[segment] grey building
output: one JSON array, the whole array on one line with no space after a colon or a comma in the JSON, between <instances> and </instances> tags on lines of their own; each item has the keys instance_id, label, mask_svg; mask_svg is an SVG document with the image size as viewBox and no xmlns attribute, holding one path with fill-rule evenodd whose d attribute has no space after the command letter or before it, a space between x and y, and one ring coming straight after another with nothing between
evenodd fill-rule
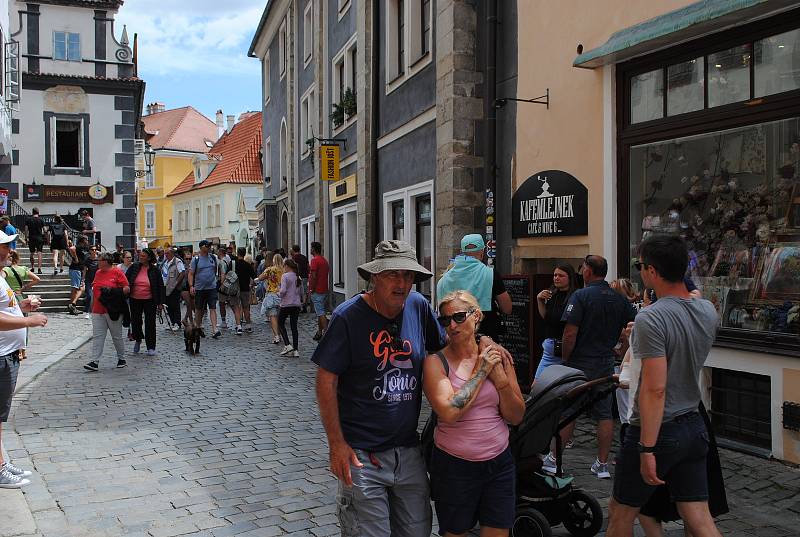
<instances>
[{"instance_id":1,"label":"grey building","mask_svg":"<svg viewBox=\"0 0 800 537\"><path fill-rule=\"evenodd\" d=\"M479 231L495 241L493 201L497 191L511 191L509 163L512 150L498 150L498 144L514 143L514 105L505 106L496 120L495 96L513 97L516 81L515 28L498 30L504 18L514 15L516 2L483 2L463 0L281 0L268 3L248 53L260 59L264 68L265 168L272 171L265 183L264 232L268 246L298 243L304 250L312 240L319 240L330 263L334 304L362 289L355 267L371 257L375 243L386 238L404 239L415 246L420 262L439 275L447 268L463 234ZM339 182L320 180L319 138L340 147ZM286 77L280 77L275 58L286 60ZM418 289L430 297L432 286L428 282ZM278 166L286 175L274 173Z\"/></svg>"}]
</instances>

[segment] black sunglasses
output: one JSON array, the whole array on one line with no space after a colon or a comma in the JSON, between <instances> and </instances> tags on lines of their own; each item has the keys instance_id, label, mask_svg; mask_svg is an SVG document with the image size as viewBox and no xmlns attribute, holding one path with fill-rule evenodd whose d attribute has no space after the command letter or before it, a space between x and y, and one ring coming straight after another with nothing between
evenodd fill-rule
<instances>
[{"instance_id":1,"label":"black sunglasses","mask_svg":"<svg viewBox=\"0 0 800 537\"><path fill-rule=\"evenodd\" d=\"M393 320L387 325L386 329L391 338L390 346L391 350L396 351L404 351L404 342L401 336L401 328L400 324L397 320Z\"/></svg>"},{"instance_id":2,"label":"black sunglasses","mask_svg":"<svg viewBox=\"0 0 800 537\"><path fill-rule=\"evenodd\" d=\"M640 261L637 261L633 263L634 268L638 271L641 272L643 268L645 269L649 266L653 266L650 264L644 263Z\"/></svg>"},{"instance_id":3,"label":"black sunglasses","mask_svg":"<svg viewBox=\"0 0 800 537\"><path fill-rule=\"evenodd\" d=\"M448 327L451 323L451 321L455 321L457 325L465 322L467 318L475 312L474 308L467 311L456 312L451 315L443 316L439 316L437 320L441 327Z\"/></svg>"}]
</instances>

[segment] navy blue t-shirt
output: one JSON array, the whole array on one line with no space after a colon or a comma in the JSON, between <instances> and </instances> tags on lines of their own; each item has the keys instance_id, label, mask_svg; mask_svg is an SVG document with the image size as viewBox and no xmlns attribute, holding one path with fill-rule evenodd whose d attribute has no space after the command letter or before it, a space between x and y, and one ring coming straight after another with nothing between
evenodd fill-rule
<instances>
[{"instance_id":1,"label":"navy blue t-shirt","mask_svg":"<svg viewBox=\"0 0 800 537\"><path fill-rule=\"evenodd\" d=\"M636 310L624 296L611 288L605 280L598 280L589 283L582 289L575 291L570 298L561 320L579 327L575 347L569 359L569 365L573 367L600 365L597 359L611 360L613 365L613 349L617 345L622 329L636 316Z\"/></svg>"},{"instance_id":2,"label":"navy blue t-shirt","mask_svg":"<svg viewBox=\"0 0 800 537\"><path fill-rule=\"evenodd\" d=\"M390 328L393 321L379 314L359 294L334 309L329 326L311 359L322 368L338 376L337 396L341 426L345 440L353 448L376 452L398 447L406 447L418 444L417 428L422 398L422 364L427 354L441 349L445 342L445 334L438 324L430 303L419 293L412 290L407 299L399 321L403 350L392 350Z\"/></svg>"}]
</instances>

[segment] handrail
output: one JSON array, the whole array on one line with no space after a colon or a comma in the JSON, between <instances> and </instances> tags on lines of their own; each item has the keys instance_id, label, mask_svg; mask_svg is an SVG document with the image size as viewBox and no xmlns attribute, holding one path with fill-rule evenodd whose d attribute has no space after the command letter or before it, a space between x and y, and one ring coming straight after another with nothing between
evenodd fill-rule
<instances>
[{"instance_id":1,"label":"handrail","mask_svg":"<svg viewBox=\"0 0 800 537\"><path fill-rule=\"evenodd\" d=\"M8 199L8 215L11 219L13 225L19 230L23 230L25 226L25 222L31 215L26 209L13 199ZM81 236L85 236L82 231L74 229L68 224L66 220L62 220L64 225L69 239L73 244L77 244L78 240ZM18 234L23 243L26 243L25 238L23 233ZM103 245L98 243L97 246L99 246L101 251L106 249Z\"/></svg>"}]
</instances>

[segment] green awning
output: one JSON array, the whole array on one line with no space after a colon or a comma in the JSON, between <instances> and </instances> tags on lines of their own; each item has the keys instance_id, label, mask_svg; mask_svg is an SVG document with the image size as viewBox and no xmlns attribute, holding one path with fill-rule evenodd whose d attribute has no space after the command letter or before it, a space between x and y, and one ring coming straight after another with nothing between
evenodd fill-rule
<instances>
[{"instance_id":1,"label":"green awning","mask_svg":"<svg viewBox=\"0 0 800 537\"><path fill-rule=\"evenodd\" d=\"M712 33L740 25L794 8L800 7L800 2L784 0L704 0L662 15L614 33L603 45L578 55L574 61L573 66L585 68L595 68L607 64L616 63L647 54Z\"/></svg>"}]
</instances>

